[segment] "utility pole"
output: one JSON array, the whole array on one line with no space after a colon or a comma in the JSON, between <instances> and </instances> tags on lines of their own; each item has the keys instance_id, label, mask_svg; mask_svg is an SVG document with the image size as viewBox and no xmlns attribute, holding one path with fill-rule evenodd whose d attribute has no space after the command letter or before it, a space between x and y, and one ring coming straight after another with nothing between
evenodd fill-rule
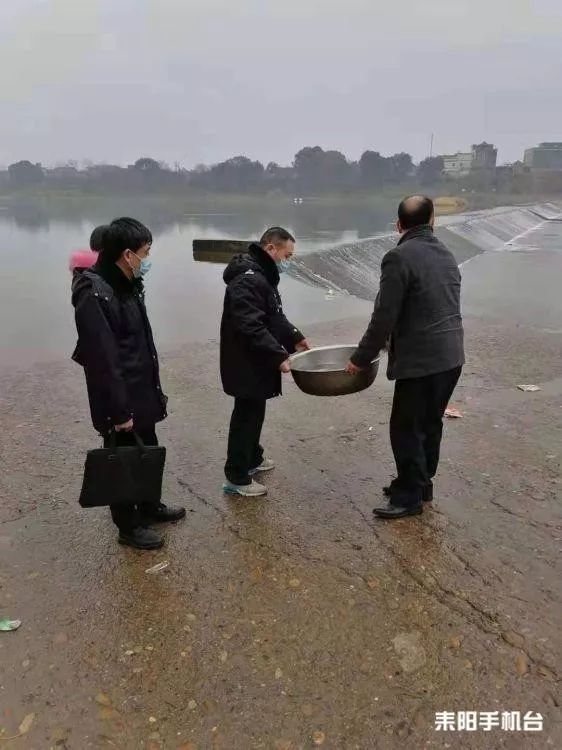
<instances>
[{"instance_id":1,"label":"utility pole","mask_svg":"<svg viewBox=\"0 0 562 750\"><path fill-rule=\"evenodd\" d=\"M432 132L430 136L430 142L429 157L431 158L433 155L433 149L434 133Z\"/></svg>"}]
</instances>

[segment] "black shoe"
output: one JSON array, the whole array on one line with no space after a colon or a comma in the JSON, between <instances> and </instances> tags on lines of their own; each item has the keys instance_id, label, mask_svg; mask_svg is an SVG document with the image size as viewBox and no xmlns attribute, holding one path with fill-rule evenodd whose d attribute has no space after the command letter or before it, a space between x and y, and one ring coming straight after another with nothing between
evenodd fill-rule
<instances>
[{"instance_id":1,"label":"black shoe","mask_svg":"<svg viewBox=\"0 0 562 750\"><path fill-rule=\"evenodd\" d=\"M143 550L151 550L161 548L164 544L164 539L152 529L140 526L128 531L120 531L118 540L120 544Z\"/></svg>"},{"instance_id":2,"label":"black shoe","mask_svg":"<svg viewBox=\"0 0 562 750\"><path fill-rule=\"evenodd\" d=\"M152 509L145 509L143 508L140 510L142 521L149 524L158 523L175 523L185 517L186 513L185 508L181 507L175 508L166 506L165 504L160 503Z\"/></svg>"},{"instance_id":3,"label":"black shoe","mask_svg":"<svg viewBox=\"0 0 562 750\"><path fill-rule=\"evenodd\" d=\"M422 503L418 503L418 504L407 506L394 505L390 503L388 505L374 509L373 512L377 517L387 519L394 519L414 515L418 515L423 512Z\"/></svg>"},{"instance_id":4,"label":"black shoe","mask_svg":"<svg viewBox=\"0 0 562 750\"><path fill-rule=\"evenodd\" d=\"M424 488L422 497L422 501L429 502L433 501L433 484L430 484L425 487ZM385 497L391 497L392 493L392 486L383 486L383 493Z\"/></svg>"}]
</instances>

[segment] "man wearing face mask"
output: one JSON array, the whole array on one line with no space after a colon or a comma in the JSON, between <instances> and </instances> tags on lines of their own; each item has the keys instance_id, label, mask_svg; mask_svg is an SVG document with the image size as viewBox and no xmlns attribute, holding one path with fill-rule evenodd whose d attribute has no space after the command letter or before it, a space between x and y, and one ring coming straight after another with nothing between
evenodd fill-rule
<instances>
[{"instance_id":1,"label":"man wearing face mask","mask_svg":"<svg viewBox=\"0 0 562 750\"><path fill-rule=\"evenodd\" d=\"M303 334L287 320L284 314L278 288L280 273L287 270L294 252L295 238L282 227L272 227L265 232L258 243L252 243L245 254L235 256L224 271L226 288L221 326L220 365L224 391L235 399L230 426L225 474L227 480L223 487L225 493L251 497L266 495L268 488L252 479L257 474L272 470L275 466L271 459L265 458L260 439L268 399L281 395L281 372L290 373L289 355L296 351L304 351L310 348Z\"/></svg>"},{"instance_id":2,"label":"man wearing face mask","mask_svg":"<svg viewBox=\"0 0 562 750\"><path fill-rule=\"evenodd\" d=\"M72 359L84 367L93 424L106 442L115 431L118 446L135 445L133 428L146 445L158 445L155 425L166 417L166 398L161 389L158 358L144 302L143 279L151 268L149 257L153 238L148 228L134 219L120 217L104 228L102 249L95 265L74 278L72 298L79 341ZM168 507L161 503L154 506L110 504L112 517L119 530L119 542L138 549L155 549L163 546L163 539L147 524L177 521L185 516L185 509Z\"/></svg>"}]
</instances>

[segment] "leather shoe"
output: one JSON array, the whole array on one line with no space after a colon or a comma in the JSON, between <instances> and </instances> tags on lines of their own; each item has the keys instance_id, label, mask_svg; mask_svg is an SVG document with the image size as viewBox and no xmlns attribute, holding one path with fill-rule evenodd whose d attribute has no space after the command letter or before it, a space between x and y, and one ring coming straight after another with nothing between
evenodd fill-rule
<instances>
[{"instance_id":1,"label":"leather shoe","mask_svg":"<svg viewBox=\"0 0 562 750\"><path fill-rule=\"evenodd\" d=\"M413 515L417 515L421 514L423 510L421 502L417 504L409 506L401 506L390 503L385 506L373 509L373 512L377 517L387 519L395 519Z\"/></svg>"},{"instance_id":2,"label":"leather shoe","mask_svg":"<svg viewBox=\"0 0 562 750\"><path fill-rule=\"evenodd\" d=\"M164 544L163 538L152 529L139 526L131 530L127 531L120 530L118 540L120 544L132 547L136 549L145 550L152 550L161 548Z\"/></svg>"},{"instance_id":3,"label":"leather shoe","mask_svg":"<svg viewBox=\"0 0 562 750\"><path fill-rule=\"evenodd\" d=\"M429 502L433 501L433 483L426 485L423 490L422 501L425 502ZM383 487L383 493L385 497L391 497L392 493L392 485Z\"/></svg>"},{"instance_id":4,"label":"leather shoe","mask_svg":"<svg viewBox=\"0 0 562 750\"><path fill-rule=\"evenodd\" d=\"M152 508L142 508L140 510L142 521L146 523L174 523L185 517L187 511L182 507L169 507L162 503L161 503Z\"/></svg>"}]
</instances>

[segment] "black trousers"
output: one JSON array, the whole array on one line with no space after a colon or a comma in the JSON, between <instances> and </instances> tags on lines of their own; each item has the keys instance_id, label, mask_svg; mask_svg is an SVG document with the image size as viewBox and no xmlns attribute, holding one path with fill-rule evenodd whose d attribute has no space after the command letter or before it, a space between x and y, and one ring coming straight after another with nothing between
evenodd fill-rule
<instances>
[{"instance_id":1,"label":"black trousers","mask_svg":"<svg viewBox=\"0 0 562 750\"><path fill-rule=\"evenodd\" d=\"M140 504L138 505L110 505L110 509L113 521L121 531L127 532L141 525L142 519L142 512L152 510ZM158 441L154 426L136 431L139 436L144 443L149 446L158 446ZM117 442L117 446L132 446L136 445L134 437L131 432L119 432L116 434ZM109 436L105 436L104 441L105 447L108 447Z\"/></svg>"},{"instance_id":2,"label":"black trousers","mask_svg":"<svg viewBox=\"0 0 562 750\"><path fill-rule=\"evenodd\" d=\"M264 454L260 440L266 409L266 400L236 398L230 424L225 474L228 481L238 485L246 485L251 483L250 470L260 465Z\"/></svg>"},{"instance_id":3,"label":"black trousers","mask_svg":"<svg viewBox=\"0 0 562 750\"><path fill-rule=\"evenodd\" d=\"M397 478L392 482L391 503L398 505L414 505L421 502L424 488L431 486L438 467L443 427L443 416L460 376L462 368L458 367L449 371L418 378L398 380L395 385L394 397L390 422L390 439L397 470Z\"/></svg>"}]
</instances>

